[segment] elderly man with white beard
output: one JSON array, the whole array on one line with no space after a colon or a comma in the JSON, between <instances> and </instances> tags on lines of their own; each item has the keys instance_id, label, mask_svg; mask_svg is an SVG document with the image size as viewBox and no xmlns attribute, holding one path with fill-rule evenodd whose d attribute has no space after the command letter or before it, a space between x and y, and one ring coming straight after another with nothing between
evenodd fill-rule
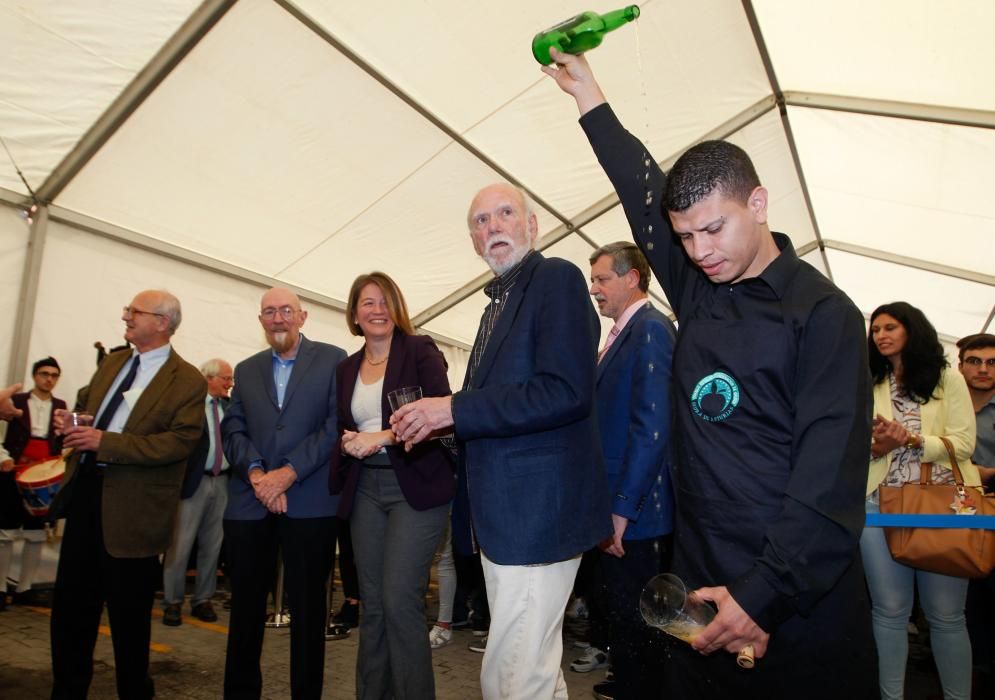
<instances>
[{"instance_id":1,"label":"elderly man with white beard","mask_svg":"<svg viewBox=\"0 0 995 700\"><path fill-rule=\"evenodd\" d=\"M492 620L480 676L484 700L567 698L567 690L560 668L564 611L583 552L613 534L610 505L594 408L595 373L600 324L588 297L584 276L576 266L562 259L545 257L534 249L539 226L525 193L509 184L499 183L480 190L469 207L468 224L474 248L496 275L483 290L491 299L481 319L462 390L450 397L428 398L404 406L391 417L395 433L410 446L440 432L454 432L459 449L458 476L460 484L454 507L454 522L471 522L474 547L479 547ZM454 525L454 546L460 540Z\"/></svg>"},{"instance_id":2,"label":"elderly man with white beard","mask_svg":"<svg viewBox=\"0 0 995 700\"><path fill-rule=\"evenodd\" d=\"M262 296L259 319L270 347L236 365L235 386L222 426L224 452L232 470L224 527L232 596L224 686L225 698L259 698L263 687L260 666L267 595L275 574L278 546L281 551L291 615L290 681L292 698L321 698L324 672L325 625L327 601L325 585L331 568L338 498L328 491L329 459L337 437L335 369L346 353L338 347L309 340L300 331L308 316L296 294L284 288L272 288Z\"/></svg>"}]
</instances>

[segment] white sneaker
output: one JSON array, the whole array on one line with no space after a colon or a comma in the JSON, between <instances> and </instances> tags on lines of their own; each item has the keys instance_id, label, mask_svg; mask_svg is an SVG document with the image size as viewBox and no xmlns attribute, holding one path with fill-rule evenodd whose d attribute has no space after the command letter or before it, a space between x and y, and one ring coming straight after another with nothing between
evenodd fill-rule
<instances>
[{"instance_id":1,"label":"white sneaker","mask_svg":"<svg viewBox=\"0 0 995 700\"><path fill-rule=\"evenodd\" d=\"M591 645L586 651L584 656L571 662L570 666L571 670L580 673L586 673L609 666L608 654Z\"/></svg>"},{"instance_id":2,"label":"white sneaker","mask_svg":"<svg viewBox=\"0 0 995 700\"><path fill-rule=\"evenodd\" d=\"M452 633L451 629L444 628L438 625L434 625L429 634L430 647L434 650L446 646L452 642Z\"/></svg>"}]
</instances>

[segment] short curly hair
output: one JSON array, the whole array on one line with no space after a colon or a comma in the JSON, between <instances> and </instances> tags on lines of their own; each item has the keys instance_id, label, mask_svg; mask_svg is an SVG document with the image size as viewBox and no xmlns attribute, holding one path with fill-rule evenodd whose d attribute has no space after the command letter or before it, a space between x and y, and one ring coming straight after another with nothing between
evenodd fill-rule
<instances>
[{"instance_id":1,"label":"short curly hair","mask_svg":"<svg viewBox=\"0 0 995 700\"><path fill-rule=\"evenodd\" d=\"M665 211L683 212L710 195L716 189L726 197L745 203L754 189L761 184L752 161L743 149L727 141L711 140L696 144L680 157L668 175L663 201Z\"/></svg>"}]
</instances>

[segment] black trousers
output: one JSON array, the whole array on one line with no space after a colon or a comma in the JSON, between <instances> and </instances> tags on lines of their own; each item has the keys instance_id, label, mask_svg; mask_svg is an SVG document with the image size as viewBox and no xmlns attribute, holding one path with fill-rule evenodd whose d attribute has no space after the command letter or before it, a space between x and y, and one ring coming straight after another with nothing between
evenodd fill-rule
<instances>
[{"instance_id":1,"label":"black trousers","mask_svg":"<svg viewBox=\"0 0 995 700\"><path fill-rule=\"evenodd\" d=\"M93 653L103 608L106 602L112 636L117 690L120 698L128 700L144 700L154 696L154 685L148 673L152 607L155 588L161 579L157 558L116 558L108 554L103 544L101 513L102 476L98 473L79 473L68 507L66 524L56 576L51 623L51 650L53 666L53 699L86 699L93 672Z\"/></svg>"},{"instance_id":2,"label":"black trousers","mask_svg":"<svg viewBox=\"0 0 995 700\"><path fill-rule=\"evenodd\" d=\"M336 523L336 537L339 554L338 558L339 572L342 580L343 594L344 598L360 599L358 576L354 558L352 541L349 526L349 520L337 518Z\"/></svg>"},{"instance_id":3,"label":"black trousers","mask_svg":"<svg viewBox=\"0 0 995 700\"><path fill-rule=\"evenodd\" d=\"M261 698L262 678L260 663L266 619L266 600L274 579L279 547L284 565L284 581L290 608L290 669L291 697L295 700L318 700L322 695L325 655L325 629L327 613L327 583L332 563L336 522L336 517L294 519L270 514L259 520L225 520L223 524L229 560L229 576L232 590L223 697L234 700Z\"/></svg>"},{"instance_id":4,"label":"black trousers","mask_svg":"<svg viewBox=\"0 0 995 700\"><path fill-rule=\"evenodd\" d=\"M623 541L625 557L619 558L601 551L597 552L593 574L595 594L593 600L588 601L592 617L605 626L604 635L610 650L616 700L647 700L661 695L665 654L660 647L657 632L646 625L639 610L640 595L645 584L655 575L669 569L672 547L672 535L667 535L656 538ZM592 629L592 640L596 635Z\"/></svg>"}]
</instances>

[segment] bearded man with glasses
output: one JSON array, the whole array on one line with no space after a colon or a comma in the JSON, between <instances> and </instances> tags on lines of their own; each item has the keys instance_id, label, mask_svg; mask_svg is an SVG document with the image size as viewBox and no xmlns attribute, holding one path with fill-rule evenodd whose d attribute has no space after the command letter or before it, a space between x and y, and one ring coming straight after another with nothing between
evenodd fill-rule
<instances>
[{"instance_id":1,"label":"bearded man with glasses","mask_svg":"<svg viewBox=\"0 0 995 700\"><path fill-rule=\"evenodd\" d=\"M332 562L338 497L328 493L330 455L337 441L335 373L337 364L347 356L341 348L305 338L300 332L308 316L296 294L285 288L272 288L263 295L258 316L269 347L236 365L234 391L222 425L224 452L232 470L223 524L232 594L224 685L224 698L260 698L262 690L261 660L267 597L275 575L278 548L281 552L291 616L290 677L292 698L321 698L325 663L326 584Z\"/></svg>"}]
</instances>

